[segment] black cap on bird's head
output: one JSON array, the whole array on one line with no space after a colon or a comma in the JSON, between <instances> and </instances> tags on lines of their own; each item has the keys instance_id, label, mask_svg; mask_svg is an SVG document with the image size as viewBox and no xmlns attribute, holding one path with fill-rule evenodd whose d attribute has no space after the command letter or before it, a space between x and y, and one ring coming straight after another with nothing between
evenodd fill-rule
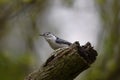
<instances>
[{"instance_id":1,"label":"black cap on bird's head","mask_svg":"<svg viewBox=\"0 0 120 80\"><path fill-rule=\"evenodd\" d=\"M41 36L45 36L53 33L50 32L46 32L44 33L39 35Z\"/></svg>"},{"instance_id":2,"label":"black cap on bird's head","mask_svg":"<svg viewBox=\"0 0 120 80\"><path fill-rule=\"evenodd\" d=\"M46 32L42 34L39 35L45 37L46 37L46 38L54 36L51 32Z\"/></svg>"}]
</instances>

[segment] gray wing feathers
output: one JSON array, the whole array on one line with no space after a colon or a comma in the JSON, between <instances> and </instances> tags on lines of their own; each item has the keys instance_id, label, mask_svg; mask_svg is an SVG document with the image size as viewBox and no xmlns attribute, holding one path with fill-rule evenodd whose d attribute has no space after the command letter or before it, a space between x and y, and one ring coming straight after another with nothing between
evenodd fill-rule
<instances>
[{"instance_id":1,"label":"gray wing feathers","mask_svg":"<svg viewBox=\"0 0 120 80\"><path fill-rule=\"evenodd\" d=\"M63 40L57 37L56 42L57 43L70 45L73 44L65 40Z\"/></svg>"}]
</instances>

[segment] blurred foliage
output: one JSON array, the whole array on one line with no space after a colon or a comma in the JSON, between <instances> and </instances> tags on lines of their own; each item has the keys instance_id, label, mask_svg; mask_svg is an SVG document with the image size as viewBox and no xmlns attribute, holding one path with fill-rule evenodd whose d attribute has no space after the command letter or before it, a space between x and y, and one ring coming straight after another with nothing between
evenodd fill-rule
<instances>
[{"instance_id":1,"label":"blurred foliage","mask_svg":"<svg viewBox=\"0 0 120 80\"><path fill-rule=\"evenodd\" d=\"M120 1L118 0L97 0L96 3L97 3L99 7L99 11L101 16L101 21L102 19L103 26L100 27L102 27L101 36L103 38L99 38L101 39L101 42L98 43L98 47L99 46L102 46L98 48L101 48L99 52L99 56L96 62L93 66L94 66L93 68L89 70L86 76L88 77L83 80L120 80L120 61L119 63L120 59L120 23L119 25L120 20L119 15L120 17ZM99 44L99 43L101 43L103 44Z\"/></svg>"},{"instance_id":2,"label":"blurred foliage","mask_svg":"<svg viewBox=\"0 0 120 80\"><path fill-rule=\"evenodd\" d=\"M37 60L39 60L35 58L37 58L37 54L35 54L34 45L34 40L38 34L39 30L37 26L36 25L37 16L41 15L42 11L44 10L46 5L43 5L47 3L47 0L0 0L0 80L23 80L26 75L28 75L32 69L33 65L36 66Z\"/></svg>"},{"instance_id":3,"label":"blurred foliage","mask_svg":"<svg viewBox=\"0 0 120 80\"><path fill-rule=\"evenodd\" d=\"M0 79L3 80L23 80L26 74L28 74L29 70L30 72L30 67L32 64L31 65L32 56L27 54L25 54L21 56L17 57L17 59L16 59L12 57L9 57L11 56L6 54L6 53L0 53L0 77L1 75Z\"/></svg>"},{"instance_id":4,"label":"blurred foliage","mask_svg":"<svg viewBox=\"0 0 120 80\"><path fill-rule=\"evenodd\" d=\"M72 7L74 2L74 0L62 0L63 4L64 4L68 7Z\"/></svg>"}]
</instances>

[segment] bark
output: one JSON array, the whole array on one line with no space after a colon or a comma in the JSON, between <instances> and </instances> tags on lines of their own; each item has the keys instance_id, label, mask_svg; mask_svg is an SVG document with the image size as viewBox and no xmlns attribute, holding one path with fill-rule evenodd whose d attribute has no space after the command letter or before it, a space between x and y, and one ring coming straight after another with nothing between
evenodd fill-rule
<instances>
[{"instance_id":1,"label":"bark","mask_svg":"<svg viewBox=\"0 0 120 80\"><path fill-rule=\"evenodd\" d=\"M33 72L26 77L25 80L72 80L76 77L82 72L90 67L90 66L96 59L97 54L96 49L95 51L89 42L84 45L85 46L81 46L80 47L79 42L77 42L73 43L69 48L61 48L54 51L52 56L49 57L45 63L40 69Z\"/></svg>"}]
</instances>

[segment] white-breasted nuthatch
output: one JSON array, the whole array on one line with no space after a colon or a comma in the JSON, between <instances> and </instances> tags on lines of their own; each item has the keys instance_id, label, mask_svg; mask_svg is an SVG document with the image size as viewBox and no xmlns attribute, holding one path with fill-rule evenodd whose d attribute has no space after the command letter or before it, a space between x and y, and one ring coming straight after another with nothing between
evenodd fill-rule
<instances>
[{"instance_id":1,"label":"white-breasted nuthatch","mask_svg":"<svg viewBox=\"0 0 120 80\"><path fill-rule=\"evenodd\" d=\"M61 39L60 38L55 36L55 35L50 32L47 32L43 34L40 34L40 36L43 36L47 42L48 42L51 47L51 48L55 50L56 49L65 47L69 47L72 43L69 42L65 40Z\"/></svg>"}]
</instances>

